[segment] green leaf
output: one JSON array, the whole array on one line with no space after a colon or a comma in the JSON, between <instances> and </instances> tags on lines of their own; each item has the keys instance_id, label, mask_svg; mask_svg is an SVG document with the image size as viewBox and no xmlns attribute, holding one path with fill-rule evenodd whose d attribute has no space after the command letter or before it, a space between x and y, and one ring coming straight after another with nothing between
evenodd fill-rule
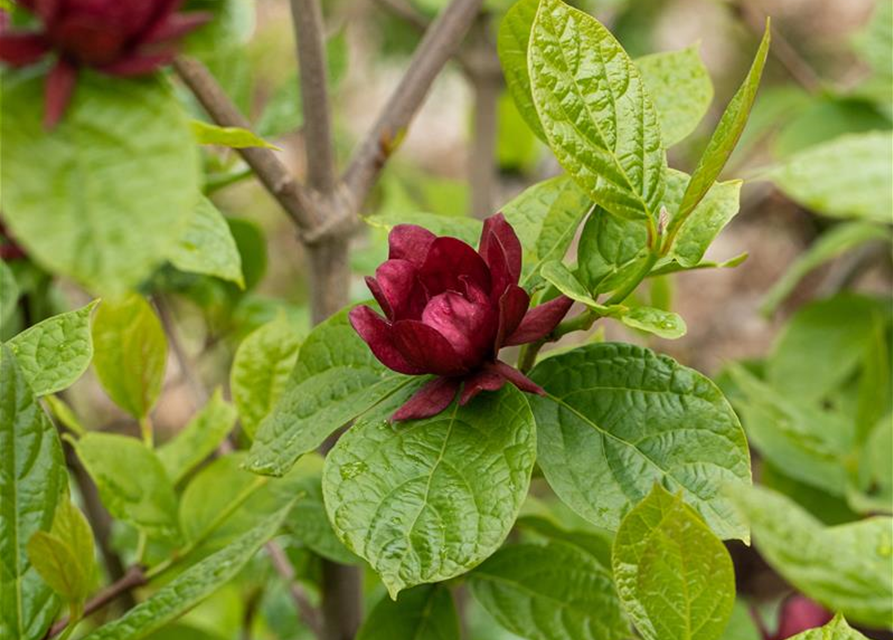
<instances>
[{"instance_id":1,"label":"green leaf","mask_svg":"<svg viewBox=\"0 0 893 640\"><path fill-rule=\"evenodd\" d=\"M535 539L544 538L546 542L557 541L575 547L594 557L605 567L611 567L611 552L612 536L606 531L596 529L588 530L566 530L545 517L533 516L521 516L516 523L516 527L520 528L524 533L535 534Z\"/></svg>"},{"instance_id":2,"label":"green leaf","mask_svg":"<svg viewBox=\"0 0 893 640\"><path fill-rule=\"evenodd\" d=\"M610 308L600 304L589 294L585 287L569 269L561 261L553 260L543 264L541 271L542 277L562 293L573 300L581 303L603 315L610 315L613 310L619 310L618 306Z\"/></svg>"},{"instance_id":3,"label":"green leaf","mask_svg":"<svg viewBox=\"0 0 893 640\"><path fill-rule=\"evenodd\" d=\"M822 628L805 631L790 638L790 640L868 640L865 636L859 632L851 628L841 614L837 614L834 619Z\"/></svg>"},{"instance_id":4,"label":"green leaf","mask_svg":"<svg viewBox=\"0 0 893 640\"><path fill-rule=\"evenodd\" d=\"M323 487L326 509L337 534L349 549L366 559L379 574L392 597L417 584L445 580L464 573L495 551L508 535L527 492L535 456L535 425L524 395L510 384L497 393L484 394L465 407L455 405L436 417L393 424L384 417L361 419L341 438L326 458Z\"/></svg>"},{"instance_id":5,"label":"green leaf","mask_svg":"<svg viewBox=\"0 0 893 640\"><path fill-rule=\"evenodd\" d=\"M626 326L653 334L665 339L677 339L685 335L687 328L683 319L676 313L650 307L637 306L630 308L624 313L619 316L619 320Z\"/></svg>"},{"instance_id":6,"label":"green leaf","mask_svg":"<svg viewBox=\"0 0 893 640\"><path fill-rule=\"evenodd\" d=\"M732 612L735 600L735 577L731 558L726 548L691 507L685 504L679 495L674 496L655 483L650 494L624 517L614 542L612 563L620 599L639 633L647 640L717 640L722 636Z\"/></svg>"},{"instance_id":7,"label":"green leaf","mask_svg":"<svg viewBox=\"0 0 893 640\"><path fill-rule=\"evenodd\" d=\"M893 415L887 413L873 428L860 451L858 469L853 490L848 493L848 501L854 509L864 513L891 513L893 509L893 460L889 454L893 447Z\"/></svg>"},{"instance_id":8,"label":"green leaf","mask_svg":"<svg viewBox=\"0 0 893 640\"><path fill-rule=\"evenodd\" d=\"M270 414L260 424L245 467L255 473L280 476L286 473L300 456L316 449L332 432L409 385L418 384L418 379L397 374L381 365L350 325L348 319L348 309L344 309L316 327L301 347L297 363L281 397Z\"/></svg>"},{"instance_id":9,"label":"green leaf","mask_svg":"<svg viewBox=\"0 0 893 640\"><path fill-rule=\"evenodd\" d=\"M48 318L12 338L7 344L15 355L34 394L40 396L56 393L70 386L82 375L89 365L93 355L93 346L90 329L90 316L99 301L94 301L80 309Z\"/></svg>"},{"instance_id":10,"label":"green leaf","mask_svg":"<svg viewBox=\"0 0 893 640\"><path fill-rule=\"evenodd\" d=\"M39 531L32 536L27 545L27 552L32 564L47 584L69 603L83 603L90 593L95 569L94 542L92 530L80 510L67 500L62 500L58 505L50 532Z\"/></svg>"},{"instance_id":11,"label":"green leaf","mask_svg":"<svg viewBox=\"0 0 893 640\"><path fill-rule=\"evenodd\" d=\"M473 595L502 626L518 636L546 640L622 640L629 637L629 627L624 617L610 571L593 556L578 548L561 542L553 542L546 545L524 544L507 546L499 550L470 574L469 583Z\"/></svg>"},{"instance_id":12,"label":"green leaf","mask_svg":"<svg viewBox=\"0 0 893 640\"><path fill-rule=\"evenodd\" d=\"M207 198L201 197L186 232L180 240L170 258L171 264L181 271L208 275L232 282L244 289L245 283L242 271L241 255L225 218Z\"/></svg>"},{"instance_id":13,"label":"green leaf","mask_svg":"<svg viewBox=\"0 0 893 640\"><path fill-rule=\"evenodd\" d=\"M830 142L811 147L795 155L767 175L786 195L808 209L831 217L864 219L889 224L893 209L893 193L889 188L889 177L893 172L893 162L889 150L893 144L893 134L888 131L877 131L843 136Z\"/></svg>"},{"instance_id":14,"label":"green leaf","mask_svg":"<svg viewBox=\"0 0 893 640\"><path fill-rule=\"evenodd\" d=\"M116 620L103 626L86 636L85 640L138 640L180 616L236 576L245 564L253 557L260 547L276 534L292 505L288 505L272 515L265 517L253 528L230 545L190 567L151 596Z\"/></svg>"},{"instance_id":15,"label":"green leaf","mask_svg":"<svg viewBox=\"0 0 893 640\"><path fill-rule=\"evenodd\" d=\"M664 188L666 157L661 141L657 114L637 68L610 32L594 18L557 0L541 0L531 32L528 55L528 65L534 101L547 139L559 162L598 205L623 218L656 220Z\"/></svg>"},{"instance_id":16,"label":"green leaf","mask_svg":"<svg viewBox=\"0 0 893 640\"><path fill-rule=\"evenodd\" d=\"M473 246L477 246L481 233L482 225L481 221L473 218L461 216L449 216L432 213L417 212L409 213L393 213L385 212L363 218L365 222L375 228L381 228L389 231L399 224L412 224L424 227L438 236L444 235L458 238Z\"/></svg>"},{"instance_id":17,"label":"green leaf","mask_svg":"<svg viewBox=\"0 0 893 640\"><path fill-rule=\"evenodd\" d=\"M4 77L4 116L2 120L2 210L13 234L34 259L49 270L73 278L92 291L115 297L140 283L173 252L191 218L200 187L199 154L181 105L161 78L121 79L84 70L80 73L73 99L59 125L50 132L43 126L42 119L43 85L41 77Z\"/></svg>"},{"instance_id":18,"label":"green leaf","mask_svg":"<svg viewBox=\"0 0 893 640\"><path fill-rule=\"evenodd\" d=\"M832 527L825 527L796 504L779 494L765 489L754 487L733 493L737 504L750 521L756 546L769 564L795 588L833 611L838 611L852 620L869 626L893 628L893 572L889 571L893 544L891 533L893 521L890 517L875 517Z\"/></svg>"},{"instance_id":19,"label":"green leaf","mask_svg":"<svg viewBox=\"0 0 893 640\"><path fill-rule=\"evenodd\" d=\"M518 0L505 14L499 27L497 42L497 51L503 70L507 87L520 113L530 128L540 140L547 141L532 95L530 76L528 69L528 47L532 28L539 4L539 0Z\"/></svg>"},{"instance_id":20,"label":"green leaf","mask_svg":"<svg viewBox=\"0 0 893 640\"><path fill-rule=\"evenodd\" d=\"M755 99L768 53L770 38L769 21L752 65L743 83L727 106L693 173L684 193L679 209L668 228L668 234L674 235L676 227L682 225L698 204L703 199L719 176L742 134Z\"/></svg>"},{"instance_id":21,"label":"green leaf","mask_svg":"<svg viewBox=\"0 0 893 640\"><path fill-rule=\"evenodd\" d=\"M237 417L235 408L223 399L222 391L218 388L202 410L173 438L157 449L156 453L172 483L177 483L215 451L232 429Z\"/></svg>"},{"instance_id":22,"label":"green leaf","mask_svg":"<svg viewBox=\"0 0 893 640\"><path fill-rule=\"evenodd\" d=\"M405 591L394 601L385 596L374 608L358 633L357 640L394 640L398 639L441 640L457 640L461 637L458 617L449 590L442 585L422 585Z\"/></svg>"},{"instance_id":23,"label":"green leaf","mask_svg":"<svg viewBox=\"0 0 893 640\"><path fill-rule=\"evenodd\" d=\"M96 313L92 330L95 351L93 363L99 380L111 399L120 407L136 418L143 418L150 412L161 391L167 356L167 341L160 321L147 301L138 294L131 294L118 303L105 302Z\"/></svg>"},{"instance_id":24,"label":"green leaf","mask_svg":"<svg viewBox=\"0 0 893 640\"><path fill-rule=\"evenodd\" d=\"M237 127L223 127L196 120L190 122L196 142L200 144L225 146L233 149L252 148L265 148L280 151L280 148L266 141L248 129Z\"/></svg>"},{"instance_id":25,"label":"green leaf","mask_svg":"<svg viewBox=\"0 0 893 640\"><path fill-rule=\"evenodd\" d=\"M0 452L0 537L0 637L40 640L54 619L58 608L58 601L52 590L41 578L26 554L26 544L36 532L50 530L58 503L62 500L68 485L62 450L56 431L29 389L26 376L8 347L0 346L4 355L0 359Z\"/></svg>"},{"instance_id":26,"label":"green leaf","mask_svg":"<svg viewBox=\"0 0 893 640\"><path fill-rule=\"evenodd\" d=\"M743 601L739 599L736 602L722 638L722 640L761 640L762 636L755 623L749 609L748 605Z\"/></svg>"},{"instance_id":27,"label":"green leaf","mask_svg":"<svg viewBox=\"0 0 893 640\"><path fill-rule=\"evenodd\" d=\"M789 295L806 275L823 264L858 246L873 240L883 240L890 242L893 238L889 229L884 226L872 223L855 221L838 225L823 233L805 252L801 253L780 279L773 286L762 301L761 310L764 314L772 314Z\"/></svg>"},{"instance_id":28,"label":"green leaf","mask_svg":"<svg viewBox=\"0 0 893 640\"><path fill-rule=\"evenodd\" d=\"M171 539L178 533L177 514L177 499L171 482L156 454L137 439L121 435L92 432L75 441L74 446L79 458L95 483L103 503L112 516L129 523L153 537Z\"/></svg>"},{"instance_id":29,"label":"green leaf","mask_svg":"<svg viewBox=\"0 0 893 640\"><path fill-rule=\"evenodd\" d=\"M734 268L746 261L749 256L747 251L730 259L720 262L704 260L690 267L685 267L674 261L668 262L660 263L650 272L649 277L658 277L674 273L685 271L719 268Z\"/></svg>"},{"instance_id":30,"label":"green leaf","mask_svg":"<svg viewBox=\"0 0 893 640\"><path fill-rule=\"evenodd\" d=\"M14 275L12 271L7 265L5 261L0 261L0 325L2 325L8 320L15 310L20 295L20 291Z\"/></svg>"},{"instance_id":31,"label":"green leaf","mask_svg":"<svg viewBox=\"0 0 893 640\"><path fill-rule=\"evenodd\" d=\"M650 55L635 59L649 96L658 112L662 141L665 148L671 147L691 134L707 112L713 97L713 86L707 69L700 57L698 43L681 50Z\"/></svg>"},{"instance_id":32,"label":"green leaf","mask_svg":"<svg viewBox=\"0 0 893 640\"><path fill-rule=\"evenodd\" d=\"M521 281L522 286L529 286L535 283L541 265L550 260L561 260L566 254L581 221L592 207L591 200L572 179L566 176L559 176L533 185L502 207L502 212L517 234L523 249L523 273Z\"/></svg>"},{"instance_id":33,"label":"green leaf","mask_svg":"<svg viewBox=\"0 0 893 640\"><path fill-rule=\"evenodd\" d=\"M856 36L853 43L857 51L872 68L874 74L857 91L874 99L887 115L891 115L891 101L893 101L893 62L888 54L893 47L893 4L887 0L881 0L875 4L874 12L870 21Z\"/></svg>"},{"instance_id":34,"label":"green leaf","mask_svg":"<svg viewBox=\"0 0 893 640\"><path fill-rule=\"evenodd\" d=\"M641 271L649 259L648 236L647 226L641 221L622 219L610 213L601 207L597 207L588 218L581 233L578 250L579 277L589 291L595 295L617 289L628 279Z\"/></svg>"},{"instance_id":35,"label":"green leaf","mask_svg":"<svg viewBox=\"0 0 893 640\"><path fill-rule=\"evenodd\" d=\"M238 410L242 428L248 436L253 438L260 422L270 413L286 387L290 374L297 360L301 337L287 317L283 315L260 327L245 338L236 351L230 375L230 383L233 400Z\"/></svg>"},{"instance_id":36,"label":"green leaf","mask_svg":"<svg viewBox=\"0 0 893 640\"><path fill-rule=\"evenodd\" d=\"M589 522L616 531L623 514L646 495L656 481L676 491L684 489L684 498L720 537L746 539L749 531L720 488L725 484L750 484L750 462L744 434L735 414L714 384L697 372L639 346L615 343L591 344L541 361L532 371L531 378L546 389L546 397L529 396L538 428L538 460L547 480L560 499Z\"/></svg>"}]
</instances>

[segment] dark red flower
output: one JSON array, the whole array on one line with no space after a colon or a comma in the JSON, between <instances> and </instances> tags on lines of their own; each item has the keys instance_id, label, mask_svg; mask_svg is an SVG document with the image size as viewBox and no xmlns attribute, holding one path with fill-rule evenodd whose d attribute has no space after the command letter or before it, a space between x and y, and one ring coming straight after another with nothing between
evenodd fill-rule
<instances>
[{"instance_id":1,"label":"dark red flower","mask_svg":"<svg viewBox=\"0 0 893 640\"><path fill-rule=\"evenodd\" d=\"M34 14L42 24L41 30L12 30L6 20L0 20L0 61L16 68L35 63L53 51L56 55L56 62L46 79L45 124L51 127L60 119L72 95L78 67L89 66L109 75L134 76L147 74L172 61L175 54L174 45L178 39L210 19L210 14L203 12L177 13L184 0L19 0L19 4Z\"/></svg>"},{"instance_id":2,"label":"dark red flower","mask_svg":"<svg viewBox=\"0 0 893 640\"><path fill-rule=\"evenodd\" d=\"M394 414L395 421L434 416L450 405L461 389L460 404L464 405L483 390L498 390L508 381L523 391L542 394L542 389L517 370L496 358L501 347L533 342L548 335L569 310L572 300L562 296L528 311L530 297L518 284L521 271L521 245L513 229L500 213L485 220L478 251L454 237L438 237L426 229L412 225L398 225L389 234L389 259L377 268L375 278L366 278L367 285L386 315L386 320L366 305L350 311L351 324L381 362L391 370L410 375L434 374L438 377L427 384Z\"/></svg>"},{"instance_id":3,"label":"dark red flower","mask_svg":"<svg viewBox=\"0 0 893 640\"><path fill-rule=\"evenodd\" d=\"M760 629L764 640L785 640L805 631L823 626L833 618L833 614L819 604L800 594L794 594L786 599L782 604L778 614L778 627L775 633L771 634L765 629L761 619L757 613L752 613Z\"/></svg>"}]
</instances>

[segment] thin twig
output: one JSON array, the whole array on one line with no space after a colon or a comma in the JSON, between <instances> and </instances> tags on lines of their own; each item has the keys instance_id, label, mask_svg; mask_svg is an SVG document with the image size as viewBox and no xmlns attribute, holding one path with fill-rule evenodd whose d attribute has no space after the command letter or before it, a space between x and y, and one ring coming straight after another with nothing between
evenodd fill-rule
<instances>
[{"instance_id":1,"label":"thin twig","mask_svg":"<svg viewBox=\"0 0 893 640\"><path fill-rule=\"evenodd\" d=\"M318 611L309 601L300 586L296 581L294 569L289 559L280 546L273 541L269 541L265 546L275 570L285 582L293 599L300 611L302 618L312 632L319 638L323 638L322 622Z\"/></svg>"},{"instance_id":2,"label":"thin twig","mask_svg":"<svg viewBox=\"0 0 893 640\"><path fill-rule=\"evenodd\" d=\"M168 339L169 344L177 362L181 377L185 380L197 403L197 410L205 405L209 397L205 386L197 377L179 338L179 333L175 325L172 314L166 301L160 296L155 296L153 300Z\"/></svg>"},{"instance_id":3,"label":"thin twig","mask_svg":"<svg viewBox=\"0 0 893 640\"><path fill-rule=\"evenodd\" d=\"M315 227L317 223L313 198L295 179L287 167L279 160L271 149L252 147L237 150L268 191L278 202L298 227L304 231ZM198 60L180 55L173 63L174 68L179 76L215 122L219 126L250 128L250 123L230 99L207 68Z\"/></svg>"},{"instance_id":4,"label":"thin twig","mask_svg":"<svg viewBox=\"0 0 893 640\"><path fill-rule=\"evenodd\" d=\"M83 618L101 609L119 597L140 586L145 585L147 581L142 568L138 566L133 566L118 580L100 591L84 605ZM68 624L70 618L66 616L54 624L48 631L44 638L50 638L62 632Z\"/></svg>"}]
</instances>

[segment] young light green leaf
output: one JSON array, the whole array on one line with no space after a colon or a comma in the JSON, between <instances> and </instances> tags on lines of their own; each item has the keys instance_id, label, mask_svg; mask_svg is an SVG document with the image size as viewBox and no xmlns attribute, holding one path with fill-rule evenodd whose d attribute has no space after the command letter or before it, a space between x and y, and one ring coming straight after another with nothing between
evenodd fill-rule
<instances>
[{"instance_id":1,"label":"young light green leaf","mask_svg":"<svg viewBox=\"0 0 893 640\"><path fill-rule=\"evenodd\" d=\"M649 277L658 277L669 274L685 271L720 268L734 268L746 261L749 256L747 251L732 258L720 262L708 260L703 260L690 267L686 267L674 261L670 261L658 262L654 269L650 272Z\"/></svg>"},{"instance_id":2,"label":"young light green leaf","mask_svg":"<svg viewBox=\"0 0 893 640\"><path fill-rule=\"evenodd\" d=\"M509 532L527 492L535 456L535 425L524 395L510 384L497 393L483 394L465 407L455 405L436 417L393 424L385 417L361 419L339 440L326 459L323 478L324 503L335 531L348 548L367 560L381 577L392 598L407 587L453 578L475 566L497 549Z\"/></svg>"},{"instance_id":3,"label":"young light green leaf","mask_svg":"<svg viewBox=\"0 0 893 640\"><path fill-rule=\"evenodd\" d=\"M624 617L610 571L593 556L574 546L561 542L552 542L546 545L524 544L507 546L499 550L471 573L469 579L472 594L502 626L518 636L543 640L623 640L629 637L629 626Z\"/></svg>"},{"instance_id":4,"label":"young light green leaf","mask_svg":"<svg viewBox=\"0 0 893 640\"><path fill-rule=\"evenodd\" d=\"M624 517L614 542L612 563L620 599L639 633L647 640L718 640L724 632L735 602L735 578L731 557L723 544L711 531L696 512L677 495L672 495L656 483L650 494Z\"/></svg>"},{"instance_id":5,"label":"young light green leaf","mask_svg":"<svg viewBox=\"0 0 893 640\"><path fill-rule=\"evenodd\" d=\"M637 306L629 308L626 312L620 314L618 318L623 324L631 328L651 333L665 339L677 339L685 335L687 328L683 319L676 313L650 307Z\"/></svg>"},{"instance_id":6,"label":"young light green leaf","mask_svg":"<svg viewBox=\"0 0 893 640\"><path fill-rule=\"evenodd\" d=\"M301 347L297 363L274 410L260 424L245 467L256 474L283 476L300 456L316 449L332 432L394 394L419 384L419 380L394 373L381 365L350 325L348 319L349 309L345 309L316 327Z\"/></svg>"},{"instance_id":7,"label":"young light green leaf","mask_svg":"<svg viewBox=\"0 0 893 640\"><path fill-rule=\"evenodd\" d=\"M676 228L682 225L708 191L719 176L743 131L758 90L770 43L770 30L768 20L765 32L752 65L743 83L729 103L695 169L683 195L679 209L668 227L668 235L675 235Z\"/></svg>"},{"instance_id":8,"label":"young light green leaf","mask_svg":"<svg viewBox=\"0 0 893 640\"><path fill-rule=\"evenodd\" d=\"M497 40L497 49L507 87L520 113L532 131L543 141L547 140L532 96L530 76L528 69L528 49L532 27L536 16L539 0L519 0L506 12L500 24Z\"/></svg>"},{"instance_id":9,"label":"young light green leaf","mask_svg":"<svg viewBox=\"0 0 893 640\"><path fill-rule=\"evenodd\" d=\"M209 275L235 283L241 288L245 287L240 253L225 218L207 198L202 197L198 202L188 228L170 257L170 261L179 271Z\"/></svg>"},{"instance_id":10,"label":"young light green leaf","mask_svg":"<svg viewBox=\"0 0 893 640\"><path fill-rule=\"evenodd\" d=\"M841 614L837 614L831 622L818 629L812 629L793 636L790 640L868 640L863 634L851 628Z\"/></svg>"},{"instance_id":11,"label":"young light green leaf","mask_svg":"<svg viewBox=\"0 0 893 640\"><path fill-rule=\"evenodd\" d=\"M641 347L616 343L591 344L544 360L531 371L531 378L546 389L546 397L528 396L536 418L538 433L538 461L551 487L568 506L593 524L615 531L623 515L658 482L684 492L684 499L703 517L714 532L722 538L748 539L748 529L720 488L725 484L750 484L750 460L744 434L733 411L714 384L699 373Z\"/></svg>"},{"instance_id":12,"label":"young light green leaf","mask_svg":"<svg viewBox=\"0 0 893 640\"><path fill-rule=\"evenodd\" d=\"M190 124L196 141L200 144L213 145L218 145L236 149L249 148L265 148L280 151L280 148L266 141L248 129L237 127L223 127L197 120L192 120Z\"/></svg>"},{"instance_id":13,"label":"young light green leaf","mask_svg":"<svg viewBox=\"0 0 893 640\"><path fill-rule=\"evenodd\" d=\"M889 224L893 207L893 193L889 188L889 177L893 172L893 158L889 152L893 142L893 134L888 131L874 131L866 133L842 136L830 142L811 147L795 155L782 165L772 170L768 176L785 194L808 209L831 217L864 219Z\"/></svg>"},{"instance_id":14,"label":"young light green leaf","mask_svg":"<svg viewBox=\"0 0 893 640\"><path fill-rule=\"evenodd\" d=\"M372 227L385 229L389 231L399 224L412 224L421 226L438 235L446 235L458 238L473 246L476 246L481 234L482 225L481 221L473 218L461 216L449 216L431 213L417 212L409 213L390 213L386 212L365 217L364 221Z\"/></svg>"},{"instance_id":15,"label":"young light green leaf","mask_svg":"<svg viewBox=\"0 0 893 640\"><path fill-rule=\"evenodd\" d=\"M58 504L51 531L37 531L27 543L27 552L32 564L47 584L66 601L70 603L82 603L89 596L95 570L95 563L93 533L83 514L69 500L63 500Z\"/></svg>"},{"instance_id":16,"label":"young light green leaf","mask_svg":"<svg viewBox=\"0 0 893 640\"><path fill-rule=\"evenodd\" d=\"M59 602L52 590L41 578L26 554L26 544L36 532L50 530L56 509L68 486L62 449L55 429L32 394L25 375L11 350L0 344L0 452L0 525L0 633L0 637L40 639L55 617Z\"/></svg>"},{"instance_id":17,"label":"young light green leaf","mask_svg":"<svg viewBox=\"0 0 893 640\"><path fill-rule=\"evenodd\" d=\"M649 218L656 221L665 184L666 157L661 141L658 117L638 70L612 34L594 18L557 0L541 0L531 32L528 55L528 65L534 102L547 139L559 162L597 204L618 216L629 219Z\"/></svg>"},{"instance_id":18,"label":"young light green leaf","mask_svg":"<svg viewBox=\"0 0 893 640\"><path fill-rule=\"evenodd\" d=\"M660 122L661 138L665 148L671 147L691 134L707 112L713 97L713 86L708 72L698 52L699 45L695 44L682 50L648 55L635 60L649 95L656 108Z\"/></svg>"},{"instance_id":19,"label":"young light green leaf","mask_svg":"<svg viewBox=\"0 0 893 640\"><path fill-rule=\"evenodd\" d=\"M223 399L222 391L218 388L202 410L173 438L157 449L156 453L171 481L176 484L211 454L227 436L234 426L237 417L235 408Z\"/></svg>"},{"instance_id":20,"label":"young light green leaf","mask_svg":"<svg viewBox=\"0 0 893 640\"><path fill-rule=\"evenodd\" d=\"M887 227L873 223L856 221L840 224L823 233L805 252L801 253L780 279L776 282L764 298L761 305L761 312L770 316L790 294L801 280L810 272L827 262L858 246L873 240L893 241L893 235Z\"/></svg>"},{"instance_id":21,"label":"young light green leaf","mask_svg":"<svg viewBox=\"0 0 893 640\"><path fill-rule=\"evenodd\" d=\"M119 303L104 302L96 314L92 330L95 349L94 366L99 380L111 399L120 407L136 418L147 416L155 403L161 391L167 356L167 343L161 323L152 308L144 298L137 294L130 294Z\"/></svg>"},{"instance_id":22,"label":"young light green leaf","mask_svg":"<svg viewBox=\"0 0 893 640\"><path fill-rule=\"evenodd\" d=\"M0 327L11 317L20 296L20 291L14 275L12 271L7 265L5 261L0 261Z\"/></svg>"},{"instance_id":23,"label":"young light green leaf","mask_svg":"<svg viewBox=\"0 0 893 640\"><path fill-rule=\"evenodd\" d=\"M593 295L610 291L618 288L629 278L640 272L649 259L648 236L648 228L642 221L622 219L610 213L601 207L597 207L588 218L581 234L578 250L578 276Z\"/></svg>"},{"instance_id":24,"label":"young light green leaf","mask_svg":"<svg viewBox=\"0 0 893 640\"><path fill-rule=\"evenodd\" d=\"M99 301L94 301L80 309L51 317L27 329L10 340L7 344L15 355L35 396L52 394L66 388L75 382L88 367L93 355L93 346L90 329L90 316Z\"/></svg>"},{"instance_id":25,"label":"young light green leaf","mask_svg":"<svg viewBox=\"0 0 893 640\"><path fill-rule=\"evenodd\" d=\"M386 596L376 605L359 631L356 640L393 640L403 638L425 640L459 640L461 636L458 618L452 598L448 589L441 585L421 585L412 589L403 591L395 602Z\"/></svg>"},{"instance_id":26,"label":"young light green leaf","mask_svg":"<svg viewBox=\"0 0 893 640\"><path fill-rule=\"evenodd\" d=\"M190 567L156 592L150 598L134 607L121 617L99 628L86 636L85 640L139 640L175 619L196 605L238 574L263 544L275 535L291 507L290 503L274 514L263 518L257 525L230 545Z\"/></svg>"},{"instance_id":27,"label":"young light green leaf","mask_svg":"<svg viewBox=\"0 0 893 640\"><path fill-rule=\"evenodd\" d=\"M842 613L852 620L870 626L889 628L893 625L893 572L889 571L893 544L891 533L893 521L890 517L875 517L832 527L825 527L795 503L777 493L760 487L736 490L733 495L737 504L750 521L756 546L768 563L798 590L830 609Z\"/></svg>"},{"instance_id":28,"label":"young light green leaf","mask_svg":"<svg viewBox=\"0 0 893 640\"><path fill-rule=\"evenodd\" d=\"M603 315L609 315L611 310L597 302L588 292L585 287L569 269L561 261L553 260L543 264L541 271L542 277L566 296L589 307L598 311Z\"/></svg>"},{"instance_id":29,"label":"young light green leaf","mask_svg":"<svg viewBox=\"0 0 893 640\"><path fill-rule=\"evenodd\" d=\"M131 524L153 537L172 539L177 533L177 499L171 482L156 454L137 439L121 435L91 432L76 441L74 445L79 458L95 483L104 505L113 516Z\"/></svg>"},{"instance_id":30,"label":"young light green leaf","mask_svg":"<svg viewBox=\"0 0 893 640\"><path fill-rule=\"evenodd\" d=\"M33 107L42 100L43 84L39 77L4 78L4 114L0 136L3 140L0 179L3 185L1 208L13 234L35 260L51 271L71 277L93 291L116 298L142 281L169 256L186 229L200 191L200 159L182 106L161 78L120 79L85 70L79 77L78 88L63 120L51 131L43 127L41 111Z\"/></svg>"},{"instance_id":31,"label":"young light green leaf","mask_svg":"<svg viewBox=\"0 0 893 640\"><path fill-rule=\"evenodd\" d=\"M297 358L301 340L301 336L290 321L283 315L260 327L245 338L236 351L230 375L230 383L233 400L238 410L242 428L248 436L253 438L260 422L269 414L284 391Z\"/></svg>"}]
</instances>

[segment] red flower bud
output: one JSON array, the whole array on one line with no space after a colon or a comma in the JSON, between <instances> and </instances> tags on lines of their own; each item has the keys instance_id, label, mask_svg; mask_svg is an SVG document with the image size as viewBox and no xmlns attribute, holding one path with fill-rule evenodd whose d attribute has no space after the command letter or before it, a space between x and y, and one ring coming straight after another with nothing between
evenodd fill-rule
<instances>
[{"instance_id":1,"label":"red flower bud","mask_svg":"<svg viewBox=\"0 0 893 640\"><path fill-rule=\"evenodd\" d=\"M478 250L453 237L438 237L426 229L412 225L398 225L389 235L389 259L377 268L375 277L366 279L367 285L386 315L385 319L367 306L356 307L350 314L351 324L379 360L391 370L410 375L436 374L438 378L427 384L393 415L395 421L434 416L450 404L461 388L460 404L464 405L482 390L499 390L507 380L526 392L542 393L541 389L520 372L496 358L501 347L533 342L548 335L569 310L572 300L562 296L528 311L530 297L518 284L521 272L521 245L515 233L501 213L486 219Z\"/></svg>"},{"instance_id":2,"label":"red flower bud","mask_svg":"<svg viewBox=\"0 0 893 640\"><path fill-rule=\"evenodd\" d=\"M31 65L52 51L58 55L56 65L47 77L45 123L51 127L59 120L72 95L77 68L86 65L110 75L131 76L147 74L172 61L175 54L174 42L209 19L211 15L204 12L176 13L184 0L21 0L20 4L38 17L42 24L42 31L14 31L0 21L0 61L14 67Z\"/></svg>"}]
</instances>

